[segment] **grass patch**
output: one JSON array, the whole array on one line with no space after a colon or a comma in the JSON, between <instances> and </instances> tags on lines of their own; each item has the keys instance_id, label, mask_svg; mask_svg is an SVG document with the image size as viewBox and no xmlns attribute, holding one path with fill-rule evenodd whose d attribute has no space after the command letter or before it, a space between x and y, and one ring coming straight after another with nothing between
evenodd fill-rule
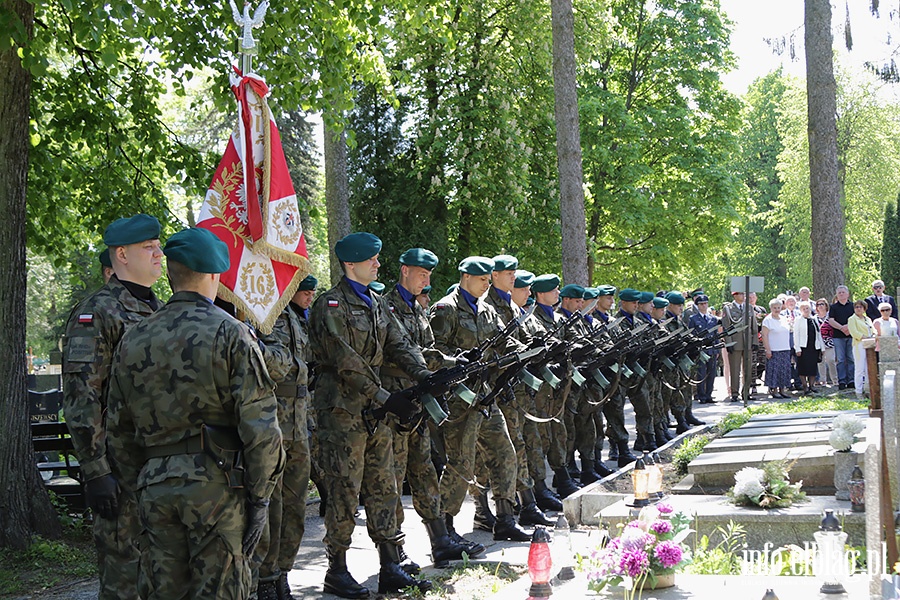
<instances>
[{"instance_id":1,"label":"grass patch","mask_svg":"<svg viewBox=\"0 0 900 600\"><path fill-rule=\"evenodd\" d=\"M92 577L97 575L97 561L93 541L87 536L68 530L62 540L49 540L36 537L29 548L23 552L9 549L0 549L0 595L17 594L28 592L34 593L46 590L64 581Z\"/></svg>"},{"instance_id":2,"label":"grass patch","mask_svg":"<svg viewBox=\"0 0 900 600\"><path fill-rule=\"evenodd\" d=\"M869 408L868 400L858 401L850 397L831 396L822 398L804 397L786 403L769 402L756 406L747 408L753 415L760 414L786 414L802 412L839 411L861 410Z\"/></svg>"},{"instance_id":3,"label":"grass patch","mask_svg":"<svg viewBox=\"0 0 900 600\"><path fill-rule=\"evenodd\" d=\"M497 593L505 586L517 580L527 573L527 567L523 565L513 565L503 562L472 563L464 561L461 565L429 576L434 586L426 595L416 591L406 593L403 597L414 598L423 598L427 600L442 599L477 600L487 598Z\"/></svg>"},{"instance_id":4,"label":"grass patch","mask_svg":"<svg viewBox=\"0 0 900 600\"><path fill-rule=\"evenodd\" d=\"M712 438L704 433L685 440L675 451L672 458L672 464L679 475L687 475L688 464L702 453L703 448L711 442Z\"/></svg>"}]
</instances>

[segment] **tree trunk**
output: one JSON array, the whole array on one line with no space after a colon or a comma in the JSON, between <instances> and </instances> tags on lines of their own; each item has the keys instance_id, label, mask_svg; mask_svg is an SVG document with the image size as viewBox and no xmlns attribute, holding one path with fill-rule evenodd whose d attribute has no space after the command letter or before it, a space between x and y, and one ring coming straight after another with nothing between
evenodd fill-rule
<instances>
[{"instance_id":1,"label":"tree trunk","mask_svg":"<svg viewBox=\"0 0 900 600\"><path fill-rule=\"evenodd\" d=\"M328 249L331 281L332 285L336 284L342 275L339 263L332 250L338 240L351 232L351 227L349 203L349 186L347 168L347 156L346 135L344 131L337 133L330 129L326 122L324 126L324 137L323 146L325 166L326 210L328 225Z\"/></svg>"},{"instance_id":2,"label":"tree trunk","mask_svg":"<svg viewBox=\"0 0 900 600\"><path fill-rule=\"evenodd\" d=\"M553 51L553 70L557 143L557 157L559 177L562 254L562 274L564 282L591 285L591 275L588 271L583 183L582 158L580 139L574 42L574 21L572 0L551 0Z\"/></svg>"},{"instance_id":3,"label":"tree trunk","mask_svg":"<svg viewBox=\"0 0 900 600\"><path fill-rule=\"evenodd\" d=\"M30 74L22 68L17 54L18 46L0 51L0 178L0 276L0 363L0 487L0 547L26 549L34 532L57 538L61 532L59 522L35 465L34 454L31 444L26 389L25 326L26 262L25 258L26 188L28 165L29 131ZM30 39L33 26L33 5L25 0L2 0L2 12L20 18Z\"/></svg>"},{"instance_id":4,"label":"tree trunk","mask_svg":"<svg viewBox=\"0 0 900 600\"><path fill-rule=\"evenodd\" d=\"M805 0L805 36L808 106L808 124L811 206L811 239L813 288L818 296L831 297L838 285L844 284L845 253L844 240L844 219L837 149L836 106L836 84L833 68L833 54L831 28L831 6L829 0Z\"/></svg>"}]
</instances>

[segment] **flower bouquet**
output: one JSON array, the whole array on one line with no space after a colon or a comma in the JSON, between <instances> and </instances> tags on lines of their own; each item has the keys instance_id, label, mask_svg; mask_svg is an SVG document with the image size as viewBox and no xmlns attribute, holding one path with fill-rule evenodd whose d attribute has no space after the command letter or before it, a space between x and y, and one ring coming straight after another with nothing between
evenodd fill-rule
<instances>
[{"instance_id":1,"label":"flower bouquet","mask_svg":"<svg viewBox=\"0 0 900 600\"><path fill-rule=\"evenodd\" d=\"M840 414L833 419L832 426L832 431L829 437L829 442L834 449L839 452L848 452L856 441L858 441L857 435L863 431L865 427L864 422L857 416L853 414Z\"/></svg>"},{"instance_id":2,"label":"flower bouquet","mask_svg":"<svg viewBox=\"0 0 900 600\"><path fill-rule=\"evenodd\" d=\"M727 495L731 501L740 506L758 506L762 508L785 508L806 498L805 493L801 491L802 481L792 484L789 479L789 468L784 461L775 461L762 465L762 468L746 467L735 473L735 485L728 491Z\"/></svg>"},{"instance_id":3,"label":"flower bouquet","mask_svg":"<svg viewBox=\"0 0 900 600\"><path fill-rule=\"evenodd\" d=\"M638 519L625 525L620 535L594 551L588 556L579 556L578 561L581 569L588 572L588 588L598 592L607 586L620 585L627 580L631 584L625 594L626 598L634 599L645 586L655 588L662 577L674 575L676 568L690 561L690 549L682 543L692 530L688 528L692 518L679 513L673 515L671 506L664 503L644 507L639 514Z\"/></svg>"}]
</instances>

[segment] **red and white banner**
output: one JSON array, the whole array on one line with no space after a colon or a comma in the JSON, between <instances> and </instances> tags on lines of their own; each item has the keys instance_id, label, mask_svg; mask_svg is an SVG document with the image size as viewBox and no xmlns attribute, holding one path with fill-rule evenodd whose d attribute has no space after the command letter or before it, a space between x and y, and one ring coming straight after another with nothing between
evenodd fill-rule
<instances>
[{"instance_id":1,"label":"red and white banner","mask_svg":"<svg viewBox=\"0 0 900 600\"><path fill-rule=\"evenodd\" d=\"M237 123L201 208L197 226L207 228L228 245L231 263L229 271L221 275L219 296L235 305L260 331L270 332L281 310L286 306L298 284L311 271L295 193L284 156L279 133L266 101L269 91L264 81L254 73L243 77L238 74L231 77L232 90L237 98L238 116Z\"/></svg>"}]
</instances>

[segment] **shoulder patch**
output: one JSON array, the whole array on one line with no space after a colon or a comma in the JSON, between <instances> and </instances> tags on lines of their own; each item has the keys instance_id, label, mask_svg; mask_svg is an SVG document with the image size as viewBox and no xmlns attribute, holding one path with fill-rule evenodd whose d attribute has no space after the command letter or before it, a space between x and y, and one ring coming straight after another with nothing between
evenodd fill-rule
<instances>
[{"instance_id":1,"label":"shoulder patch","mask_svg":"<svg viewBox=\"0 0 900 600\"><path fill-rule=\"evenodd\" d=\"M83 314L79 314L78 321L79 324L91 325L93 320L93 314L89 313L85 313Z\"/></svg>"},{"instance_id":2,"label":"shoulder patch","mask_svg":"<svg viewBox=\"0 0 900 600\"><path fill-rule=\"evenodd\" d=\"M434 309L438 309L447 308L451 305L444 303L437 303L434 305Z\"/></svg>"},{"instance_id":3,"label":"shoulder patch","mask_svg":"<svg viewBox=\"0 0 900 600\"><path fill-rule=\"evenodd\" d=\"M330 308L335 308L339 306L339 304L338 300L334 299L329 299L327 302L327 306Z\"/></svg>"}]
</instances>

